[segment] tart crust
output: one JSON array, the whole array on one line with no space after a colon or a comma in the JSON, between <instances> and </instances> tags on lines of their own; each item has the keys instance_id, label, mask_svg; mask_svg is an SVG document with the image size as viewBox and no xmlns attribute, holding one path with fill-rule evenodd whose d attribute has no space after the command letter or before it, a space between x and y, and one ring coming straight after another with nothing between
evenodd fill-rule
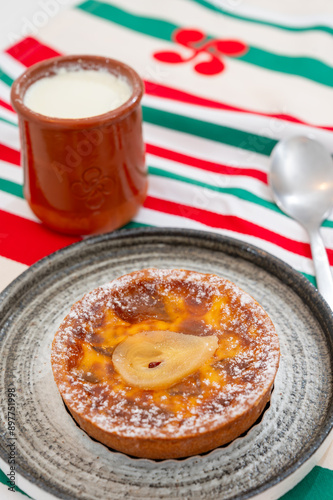
<instances>
[{"instance_id":1,"label":"tart crust","mask_svg":"<svg viewBox=\"0 0 333 500\"><path fill-rule=\"evenodd\" d=\"M92 437L111 448L136 457L156 459L180 458L206 452L231 441L249 429L259 417L269 400L279 363L279 341L273 324L266 312L253 298L225 278L191 271L146 269L128 274L90 292L72 306L71 310L58 329L52 345L52 365L55 381L66 406L80 427ZM165 330L200 336L217 335L219 343L214 355L195 372L169 388L156 390L147 390L129 386L114 369L112 355L114 348L128 336L139 332Z\"/></svg>"}]
</instances>

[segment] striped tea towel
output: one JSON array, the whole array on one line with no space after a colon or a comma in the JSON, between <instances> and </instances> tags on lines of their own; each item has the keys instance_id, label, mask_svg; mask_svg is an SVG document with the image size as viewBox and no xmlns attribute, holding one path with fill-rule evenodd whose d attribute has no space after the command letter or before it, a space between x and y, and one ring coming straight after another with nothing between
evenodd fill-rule
<instances>
[{"instance_id":1,"label":"striped tea towel","mask_svg":"<svg viewBox=\"0 0 333 500\"><path fill-rule=\"evenodd\" d=\"M284 16L276 14L279 4L276 0L269 3L276 11L251 11L244 2L229 2L228 7L217 0L169 0L165 2L150 0L88 0L59 14L35 35L26 37L0 54L0 272L12 261L28 266L54 251L79 239L56 234L40 224L25 202L22 189L23 177L20 165L20 147L16 116L10 104L10 87L14 79L28 67L41 60L61 54L97 54L119 59L134 67L144 80L146 92L143 102L144 132L149 173L149 191L144 206L129 226L185 227L216 232L251 243L275 255L302 273L315 284L314 269L307 235L301 226L282 213L274 203L267 182L270 153L278 140L296 134L306 134L322 142L333 154L333 17ZM289 499L333 499L333 446L325 459L297 486L283 498ZM322 233L331 265L333 265L333 216L323 223ZM0 482L6 484L6 473L0 471Z\"/></svg>"}]
</instances>

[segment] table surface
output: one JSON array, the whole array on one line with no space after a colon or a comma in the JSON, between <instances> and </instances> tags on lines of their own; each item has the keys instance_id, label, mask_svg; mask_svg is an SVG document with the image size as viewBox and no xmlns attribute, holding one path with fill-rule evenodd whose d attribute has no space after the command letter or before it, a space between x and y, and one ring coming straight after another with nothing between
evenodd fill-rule
<instances>
[{"instance_id":1,"label":"table surface","mask_svg":"<svg viewBox=\"0 0 333 500\"><path fill-rule=\"evenodd\" d=\"M38 37L39 31L43 30L44 34L49 24L62 12L78 2L75 0L28 0L13 0L9 2L1 2L0 9L0 46L1 50L17 42L24 37L31 35ZM328 24L333 25L333 4L329 5L326 0L318 0L314 2L302 2L298 0L294 0L288 3L274 2L270 7L278 20L285 19L292 20L300 16L304 19L311 16L322 19L324 12ZM27 265L0 255L0 291L4 288L17 276L26 269ZM216 0L216 4L226 5L234 9L240 6L244 9L249 8L253 14L263 9L267 8L267 2L263 0L248 0L244 2L236 0L223 2ZM333 469L333 447L332 445L319 463L321 467ZM12 493L7 491L7 487L0 483L0 499L5 500L10 500L14 498ZM26 498L17 491L15 498Z\"/></svg>"}]
</instances>

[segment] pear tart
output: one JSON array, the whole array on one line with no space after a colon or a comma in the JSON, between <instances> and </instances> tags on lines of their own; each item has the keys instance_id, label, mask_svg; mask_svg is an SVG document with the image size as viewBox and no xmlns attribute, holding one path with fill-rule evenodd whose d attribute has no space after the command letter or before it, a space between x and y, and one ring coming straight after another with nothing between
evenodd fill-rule
<instances>
[{"instance_id":1,"label":"pear tart","mask_svg":"<svg viewBox=\"0 0 333 500\"><path fill-rule=\"evenodd\" d=\"M123 276L90 292L73 305L70 312L58 329L52 345L52 364L55 380L65 404L76 421L90 436L110 447L133 456L157 459L184 457L205 452L231 441L243 433L257 420L269 400L280 357L278 338L271 320L263 309L253 298L226 279L214 275L182 270L167 270L147 269Z\"/></svg>"}]
</instances>

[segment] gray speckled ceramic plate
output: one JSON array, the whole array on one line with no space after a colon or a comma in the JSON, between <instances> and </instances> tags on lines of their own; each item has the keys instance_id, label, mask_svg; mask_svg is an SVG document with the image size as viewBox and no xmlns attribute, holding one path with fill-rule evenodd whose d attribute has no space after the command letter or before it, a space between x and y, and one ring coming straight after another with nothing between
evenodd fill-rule
<instances>
[{"instance_id":1,"label":"gray speckled ceramic plate","mask_svg":"<svg viewBox=\"0 0 333 500\"><path fill-rule=\"evenodd\" d=\"M1 296L0 315L0 357L1 361L0 384L1 392L13 383L17 393L16 431L17 471L42 490L60 498L85 500L106 499L245 499L261 493L289 477L315 455L333 425L333 320L331 311L316 290L307 280L277 259L249 245L216 235L184 230L141 229L119 232L89 239L60 251L35 264L7 288ZM120 275L145 267L182 268L225 276L249 293L265 308L275 324L281 343L281 361L270 406L259 423L246 434L229 445L202 456L182 460L152 461L132 458L110 450L91 439L78 428L65 409L52 376L50 361L50 347L55 331L73 303L86 292ZM0 410L1 431L0 456L7 461L6 408L3 404Z\"/></svg>"}]
</instances>

